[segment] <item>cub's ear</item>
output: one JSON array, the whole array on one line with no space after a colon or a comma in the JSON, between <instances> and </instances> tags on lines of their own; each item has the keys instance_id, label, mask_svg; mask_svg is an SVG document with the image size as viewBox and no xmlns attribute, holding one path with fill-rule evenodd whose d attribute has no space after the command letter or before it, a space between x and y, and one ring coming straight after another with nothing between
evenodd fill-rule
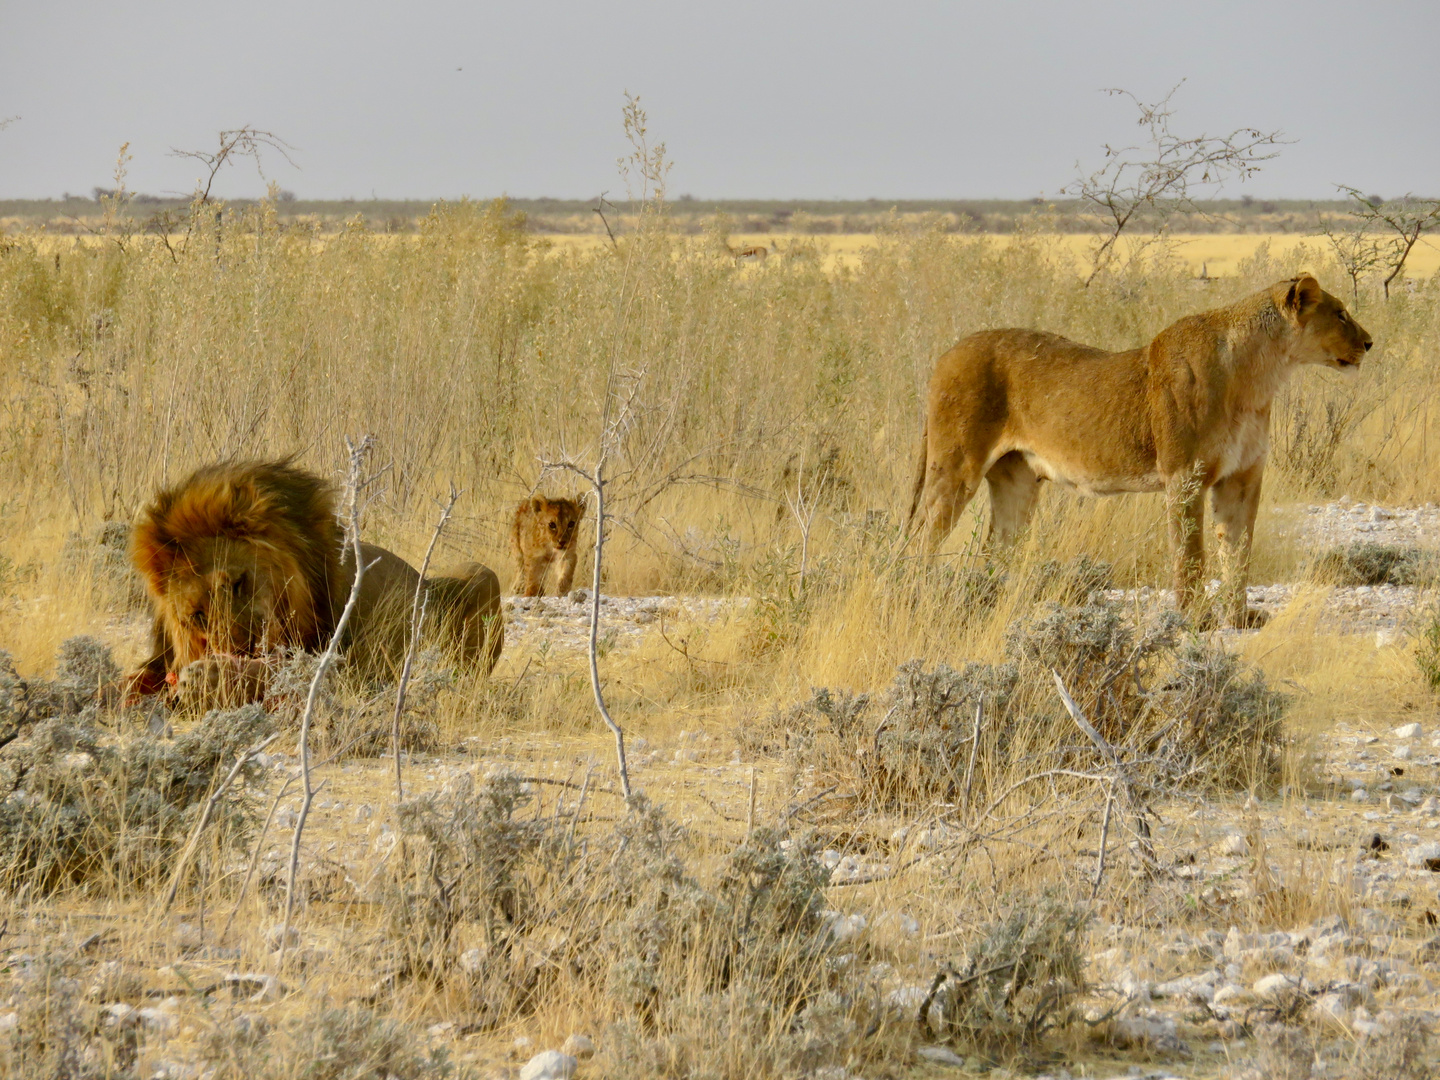
<instances>
[{"instance_id":1,"label":"cub's ear","mask_svg":"<svg viewBox=\"0 0 1440 1080\"><path fill-rule=\"evenodd\" d=\"M585 516L587 508L587 499L582 496L574 501L576 512L577 521Z\"/></svg>"},{"instance_id":2,"label":"cub's ear","mask_svg":"<svg viewBox=\"0 0 1440 1080\"><path fill-rule=\"evenodd\" d=\"M1298 315L1304 313L1319 303L1323 296L1323 291L1317 280L1311 274L1304 274L1292 282L1286 296L1285 305L1288 310Z\"/></svg>"},{"instance_id":3,"label":"cub's ear","mask_svg":"<svg viewBox=\"0 0 1440 1080\"><path fill-rule=\"evenodd\" d=\"M532 510L537 513L542 512L545 507L545 500L537 496L532 498L530 501L530 505Z\"/></svg>"}]
</instances>

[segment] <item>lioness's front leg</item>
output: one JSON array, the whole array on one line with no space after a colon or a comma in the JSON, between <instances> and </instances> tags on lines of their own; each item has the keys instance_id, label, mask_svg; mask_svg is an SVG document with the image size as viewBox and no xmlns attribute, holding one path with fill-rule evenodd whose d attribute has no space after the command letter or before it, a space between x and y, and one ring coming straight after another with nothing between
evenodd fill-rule
<instances>
[{"instance_id":1,"label":"lioness's front leg","mask_svg":"<svg viewBox=\"0 0 1440 1080\"><path fill-rule=\"evenodd\" d=\"M1248 607L1246 591L1256 515L1258 509L1264 463L1263 458L1248 469L1216 483L1211 490L1211 500L1217 537L1226 551L1225 581L1222 586L1222 609L1231 626L1242 629L1260 627L1268 618L1262 610Z\"/></svg>"},{"instance_id":2,"label":"lioness's front leg","mask_svg":"<svg viewBox=\"0 0 1440 1080\"><path fill-rule=\"evenodd\" d=\"M1204 596L1203 504L1204 486L1197 470L1188 470L1167 480L1166 489L1168 525L1173 559L1175 596L1178 608L1193 620L1201 621Z\"/></svg>"},{"instance_id":3,"label":"lioness's front leg","mask_svg":"<svg viewBox=\"0 0 1440 1080\"><path fill-rule=\"evenodd\" d=\"M263 699L268 679L268 668L264 660L231 656L211 655L190 663L178 673L176 689L180 706L199 710L234 707Z\"/></svg>"}]
</instances>

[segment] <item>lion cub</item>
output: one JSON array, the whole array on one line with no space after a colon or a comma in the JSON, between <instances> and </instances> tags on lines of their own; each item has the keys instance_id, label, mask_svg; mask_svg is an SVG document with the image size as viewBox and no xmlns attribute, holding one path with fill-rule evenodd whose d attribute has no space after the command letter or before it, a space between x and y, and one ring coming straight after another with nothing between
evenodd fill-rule
<instances>
[{"instance_id":1,"label":"lion cub","mask_svg":"<svg viewBox=\"0 0 1440 1080\"><path fill-rule=\"evenodd\" d=\"M560 569L556 595L564 595L570 591L577 560L576 542L579 524L585 513L585 503L579 500L550 498L535 496L520 503L515 512L512 533L512 544L518 564L516 591L525 597L543 596L545 580L552 565L558 561Z\"/></svg>"}]
</instances>

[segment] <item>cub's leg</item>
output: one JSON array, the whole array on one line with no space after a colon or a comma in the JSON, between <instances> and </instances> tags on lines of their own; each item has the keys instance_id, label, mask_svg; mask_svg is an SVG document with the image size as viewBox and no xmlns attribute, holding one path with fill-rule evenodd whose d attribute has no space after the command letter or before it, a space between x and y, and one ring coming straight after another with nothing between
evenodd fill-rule
<instances>
[{"instance_id":1,"label":"cub's leg","mask_svg":"<svg viewBox=\"0 0 1440 1080\"><path fill-rule=\"evenodd\" d=\"M199 710L236 707L263 699L268 681L268 668L264 660L231 656L209 655L187 665L178 673L176 691L180 706Z\"/></svg>"},{"instance_id":2,"label":"cub's leg","mask_svg":"<svg viewBox=\"0 0 1440 1080\"><path fill-rule=\"evenodd\" d=\"M1017 451L1005 454L994 464L986 475L991 507L989 542L991 546L1009 546L1028 525L1038 500L1040 480L1021 454Z\"/></svg>"},{"instance_id":3,"label":"cub's leg","mask_svg":"<svg viewBox=\"0 0 1440 1080\"><path fill-rule=\"evenodd\" d=\"M1216 483L1211 490L1211 504L1217 537L1225 551L1225 580L1222 586L1223 611L1230 624L1237 628L1255 628L1263 625L1268 618L1263 611L1248 607L1246 595L1256 513L1258 509L1264 463L1263 459L1248 469Z\"/></svg>"},{"instance_id":4,"label":"cub's leg","mask_svg":"<svg viewBox=\"0 0 1440 1080\"><path fill-rule=\"evenodd\" d=\"M1181 611L1203 624L1204 572L1203 518L1205 486L1197 469L1188 469L1166 480L1167 513L1174 571L1174 583L1177 605Z\"/></svg>"},{"instance_id":5,"label":"cub's leg","mask_svg":"<svg viewBox=\"0 0 1440 1080\"><path fill-rule=\"evenodd\" d=\"M521 565L522 586L521 594L526 597L535 597L544 595L544 584L550 568L553 555L531 557L527 559L522 556Z\"/></svg>"},{"instance_id":6,"label":"cub's leg","mask_svg":"<svg viewBox=\"0 0 1440 1080\"><path fill-rule=\"evenodd\" d=\"M562 596L570 592L577 564L578 551L572 539L571 545L559 555L560 572L557 587L557 594Z\"/></svg>"}]
</instances>

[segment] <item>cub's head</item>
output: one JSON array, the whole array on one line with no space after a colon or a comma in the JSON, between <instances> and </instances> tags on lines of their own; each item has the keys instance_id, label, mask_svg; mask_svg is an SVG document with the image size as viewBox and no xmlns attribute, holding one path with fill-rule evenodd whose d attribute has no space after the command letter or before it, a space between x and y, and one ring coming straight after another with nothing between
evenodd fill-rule
<instances>
[{"instance_id":1,"label":"cub's head","mask_svg":"<svg viewBox=\"0 0 1440 1080\"><path fill-rule=\"evenodd\" d=\"M530 538L533 545L540 546L553 546L562 551L570 548L577 537L579 524L585 513L585 505L583 501L567 499L554 499L538 496L521 505L521 513L530 518Z\"/></svg>"},{"instance_id":2,"label":"cub's head","mask_svg":"<svg viewBox=\"0 0 1440 1080\"><path fill-rule=\"evenodd\" d=\"M1291 347L1291 357L1298 363L1316 363L1343 370L1356 368L1373 344L1371 336L1348 312L1340 300L1322 289L1315 277L1307 274L1277 286L1277 291L1284 289L1281 310L1299 331Z\"/></svg>"},{"instance_id":3,"label":"cub's head","mask_svg":"<svg viewBox=\"0 0 1440 1080\"><path fill-rule=\"evenodd\" d=\"M333 622L327 584L335 579L340 537L334 514L334 496L329 484L286 463L226 463L201 469L174 487L161 491L143 511L132 535L132 558L147 585L155 611L175 655L175 671L208 654L257 655L284 644L314 648Z\"/></svg>"}]
</instances>

